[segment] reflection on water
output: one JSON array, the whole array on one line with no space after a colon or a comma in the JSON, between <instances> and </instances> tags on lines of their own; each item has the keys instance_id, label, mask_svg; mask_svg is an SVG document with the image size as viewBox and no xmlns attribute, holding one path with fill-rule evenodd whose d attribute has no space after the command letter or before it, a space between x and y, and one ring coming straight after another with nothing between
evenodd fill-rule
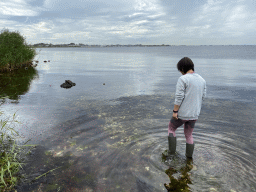
<instances>
[{"instance_id":1,"label":"reflection on water","mask_svg":"<svg viewBox=\"0 0 256 192\"><path fill-rule=\"evenodd\" d=\"M31 84L32 80L38 78L38 72L32 67L28 67L27 71L24 66L23 68L19 69L20 70L15 70L11 72L5 73L0 74L0 97L4 97L7 96L11 99L13 100L17 100L19 96L27 92L28 92L30 84ZM4 100L6 99L3 99L2 103L4 103Z\"/></svg>"},{"instance_id":2,"label":"reflection on water","mask_svg":"<svg viewBox=\"0 0 256 192\"><path fill-rule=\"evenodd\" d=\"M162 158L163 162L167 162L169 159L169 163L170 167L164 172L169 176L170 180L170 183L168 184L165 183L164 185L168 192L171 191L182 191L187 192L191 191L189 185L187 184L192 184L191 178L190 177L191 173L188 172L193 169L193 159L188 158L187 157L186 162L183 166L183 163L176 157L176 153L175 155L171 155L171 157L168 156L168 152L167 150L162 154ZM177 170L177 169L174 165L178 163L180 165L182 165L182 167ZM178 173L178 179L177 176L176 176Z\"/></svg>"},{"instance_id":3,"label":"reflection on water","mask_svg":"<svg viewBox=\"0 0 256 192\"><path fill-rule=\"evenodd\" d=\"M182 126L176 131L177 139L177 154L171 157L167 157L168 139L167 132L174 100L175 85L179 76L177 69L170 65L170 61L176 64L176 60L165 55L149 53L103 53L99 54L95 51L83 53L57 52L52 51L42 53L41 58L52 62L37 66L39 78L32 82L26 94L22 95L15 105L8 102L0 107L7 117L17 111L18 120L24 124L16 125L16 129L23 135L24 139L31 138L31 144L39 144L27 160L29 164L24 167L24 173L30 176L20 185L16 191L94 191L98 192L107 191L115 192L126 191L150 191L154 192L170 190L197 191L256 191L256 142L255 138L256 134L256 107L253 102L254 96L254 90L235 89L236 83L241 80L237 73L225 77L210 75L214 69L206 65L207 59L197 59L196 71L205 78L209 86L209 96L203 103L201 112L193 133L195 145L193 161L187 161L185 154L186 143ZM67 79L71 80L77 84L71 89L63 89L59 86ZM33 181L36 177L47 172L47 176ZM228 67L219 67L224 75L227 71ZM215 60L220 63L233 63L223 60ZM221 87L216 84L215 79L222 83ZM73 66L68 65L73 61ZM232 84L227 86L227 82Z\"/></svg>"}]
</instances>

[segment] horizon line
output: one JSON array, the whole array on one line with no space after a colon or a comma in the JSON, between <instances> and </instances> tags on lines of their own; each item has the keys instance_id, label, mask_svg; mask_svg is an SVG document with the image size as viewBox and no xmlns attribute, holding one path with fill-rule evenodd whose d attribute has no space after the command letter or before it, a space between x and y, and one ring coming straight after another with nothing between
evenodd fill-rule
<instances>
[{"instance_id":1,"label":"horizon line","mask_svg":"<svg viewBox=\"0 0 256 192\"><path fill-rule=\"evenodd\" d=\"M181 44L177 45L173 44L89 44L77 43L79 44L71 43L54 44L50 43L36 43L34 44L27 44L30 45L69 45L86 46L96 45L99 46L150 46L154 45L159 46L238 46L242 45L242 46L246 45L248 46L252 46L256 45L256 44L216 44L218 45L208 44L192 45Z\"/></svg>"}]
</instances>

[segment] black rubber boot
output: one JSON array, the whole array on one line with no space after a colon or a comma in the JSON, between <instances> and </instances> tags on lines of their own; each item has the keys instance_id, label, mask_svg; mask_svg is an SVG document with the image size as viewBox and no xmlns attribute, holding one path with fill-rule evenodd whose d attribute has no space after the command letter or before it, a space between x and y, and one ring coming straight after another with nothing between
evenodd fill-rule
<instances>
[{"instance_id":1,"label":"black rubber boot","mask_svg":"<svg viewBox=\"0 0 256 192\"><path fill-rule=\"evenodd\" d=\"M186 157L188 158L192 158L194 149L194 144L190 144L186 143Z\"/></svg>"},{"instance_id":2,"label":"black rubber boot","mask_svg":"<svg viewBox=\"0 0 256 192\"><path fill-rule=\"evenodd\" d=\"M168 139L169 147L169 154L175 154L176 150L176 138L175 136L174 138L172 133L169 133Z\"/></svg>"}]
</instances>

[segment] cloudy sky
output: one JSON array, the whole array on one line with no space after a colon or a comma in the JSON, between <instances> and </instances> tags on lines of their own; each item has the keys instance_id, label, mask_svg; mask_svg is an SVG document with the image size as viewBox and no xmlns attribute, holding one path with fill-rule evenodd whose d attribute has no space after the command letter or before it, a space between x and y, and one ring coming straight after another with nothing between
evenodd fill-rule
<instances>
[{"instance_id":1,"label":"cloudy sky","mask_svg":"<svg viewBox=\"0 0 256 192\"><path fill-rule=\"evenodd\" d=\"M205 45L248 44L246 45L256 44L256 0L0 0L0 26L1 30L5 28L11 31L18 31L25 36L27 44L44 43L51 43L55 44L68 43L101 44L99 45L112 44L158 44L181 45Z\"/></svg>"}]
</instances>

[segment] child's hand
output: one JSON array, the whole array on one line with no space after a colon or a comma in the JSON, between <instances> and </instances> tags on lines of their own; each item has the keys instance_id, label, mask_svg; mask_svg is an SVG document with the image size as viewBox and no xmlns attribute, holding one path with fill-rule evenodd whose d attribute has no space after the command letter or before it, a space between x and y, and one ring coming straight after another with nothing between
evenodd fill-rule
<instances>
[{"instance_id":1,"label":"child's hand","mask_svg":"<svg viewBox=\"0 0 256 192\"><path fill-rule=\"evenodd\" d=\"M178 117L178 113L173 113L173 116L171 116L175 119L178 119L177 115Z\"/></svg>"}]
</instances>

